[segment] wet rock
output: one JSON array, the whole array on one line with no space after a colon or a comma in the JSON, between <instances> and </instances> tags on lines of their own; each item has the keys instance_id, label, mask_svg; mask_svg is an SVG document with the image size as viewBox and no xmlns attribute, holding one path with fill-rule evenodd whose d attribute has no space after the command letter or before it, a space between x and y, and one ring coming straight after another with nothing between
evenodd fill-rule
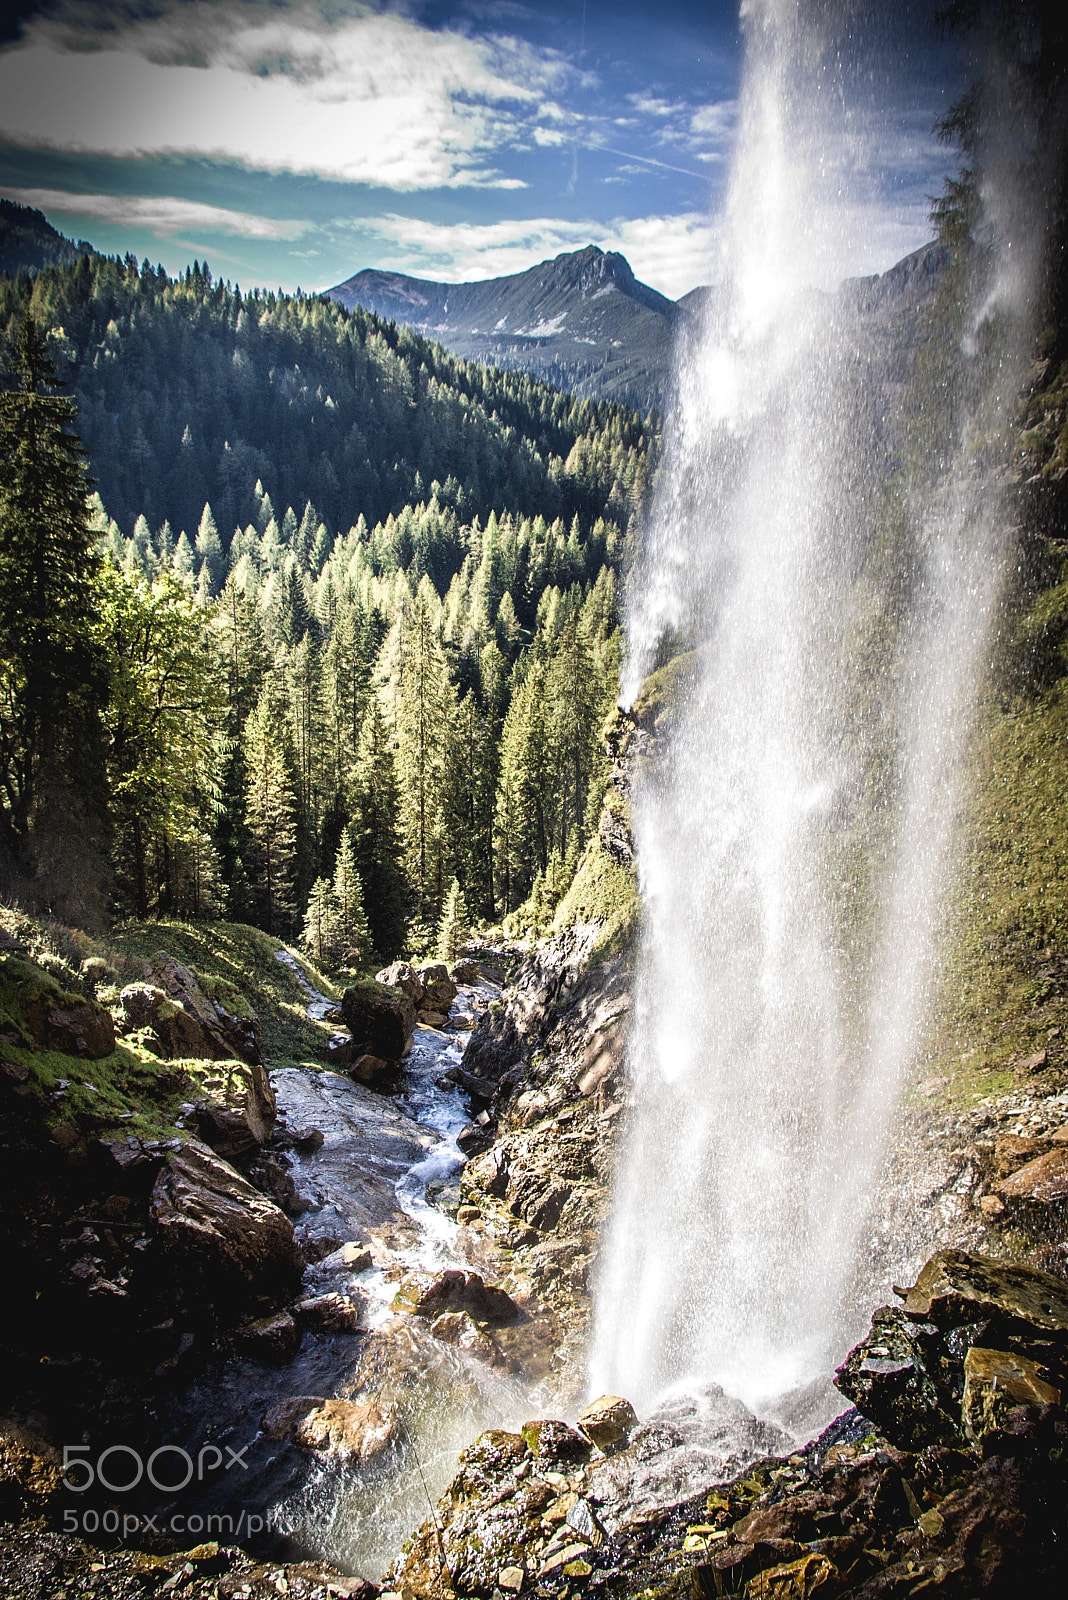
<instances>
[{"instance_id":1,"label":"wet rock","mask_svg":"<svg viewBox=\"0 0 1068 1600\"><path fill-rule=\"evenodd\" d=\"M624 1446L629 1440L631 1434L638 1425L638 1419L630 1402L620 1396L604 1395L594 1401L584 1409L579 1418L579 1427L591 1442L601 1450L606 1451Z\"/></svg>"},{"instance_id":2,"label":"wet rock","mask_svg":"<svg viewBox=\"0 0 1068 1600\"><path fill-rule=\"evenodd\" d=\"M336 1333L353 1333L357 1331L361 1318L361 1306L348 1296L337 1293L329 1292L302 1300L297 1304L296 1313L301 1322L325 1332Z\"/></svg>"},{"instance_id":3,"label":"wet rock","mask_svg":"<svg viewBox=\"0 0 1068 1600\"><path fill-rule=\"evenodd\" d=\"M939 1251L925 1264L914 1286L903 1292L905 1313L911 1318L931 1321L940 1327L958 1326L998 1312L1041 1328L1068 1334L1068 1285L1052 1276L1023 1267L960 1251Z\"/></svg>"},{"instance_id":4,"label":"wet rock","mask_svg":"<svg viewBox=\"0 0 1068 1600\"><path fill-rule=\"evenodd\" d=\"M319 1261L319 1270L326 1272L346 1271L355 1275L373 1266L373 1258L370 1249L357 1241L347 1241Z\"/></svg>"},{"instance_id":5,"label":"wet rock","mask_svg":"<svg viewBox=\"0 0 1068 1600\"><path fill-rule=\"evenodd\" d=\"M347 1026L357 1047L364 1053L398 1062L409 1048L415 1023L415 1007L408 995L398 988L391 989L376 983L362 983L346 989L342 997L341 1008Z\"/></svg>"},{"instance_id":6,"label":"wet rock","mask_svg":"<svg viewBox=\"0 0 1068 1600\"><path fill-rule=\"evenodd\" d=\"M1002 1134L996 1139L994 1158L994 1174L999 1179L1005 1178L1030 1161L1049 1152L1052 1147L1051 1143L1044 1139L1022 1137L1010 1134Z\"/></svg>"},{"instance_id":7,"label":"wet rock","mask_svg":"<svg viewBox=\"0 0 1068 1600\"><path fill-rule=\"evenodd\" d=\"M311 1202L300 1195L284 1155L260 1150L253 1159L244 1165L243 1172L251 1184L289 1216L296 1219L311 1208Z\"/></svg>"},{"instance_id":8,"label":"wet rock","mask_svg":"<svg viewBox=\"0 0 1068 1600\"><path fill-rule=\"evenodd\" d=\"M202 1104L197 1107L195 1113L197 1133L204 1143L226 1160L231 1162L251 1155L260 1148L262 1141L257 1139L246 1112L226 1105Z\"/></svg>"},{"instance_id":9,"label":"wet rock","mask_svg":"<svg viewBox=\"0 0 1068 1600\"><path fill-rule=\"evenodd\" d=\"M287 1312L279 1312L262 1318L256 1319L237 1330L234 1336L234 1347L243 1355L269 1365L282 1366L293 1360L299 1350L300 1334L292 1315Z\"/></svg>"},{"instance_id":10,"label":"wet rock","mask_svg":"<svg viewBox=\"0 0 1068 1600\"><path fill-rule=\"evenodd\" d=\"M901 1290L904 1306L876 1310L868 1338L848 1358L834 1381L840 1389L897 1447L916 1451L928 1446L959 1446L997 1427L1005 1408L1005 1395L994 1397L998 1389L1014 1384L1018 1398L1026 1396L1034 1403L1051 1403L1049 1394L1034 1385L1048 1382L1051 1393L1065 1387L1060 1375L1068 1358L1068 1284L1050 1274L964 1252L942 1251L928 1261L912 1289ZM1000 1359L1006 1382L997 1374Z\"/></svg>"},{"instance_id":11,"label":"wet rock","mask_svg":"<svg viewBox=\"0 0 1068 1600\"><path fill-rule=\"evenodd\" d=\"M393 1310L408 1312L423 1318L433 1319L446 1312L466 1312L477 1321L502 1325L514 1321L519 1316L519 1308L509 1295L499 1287L485 1282L479 1273L450 1269L435 1277L430 1274L413 1274L403 1280L393 1303Z\"/></svg>"},{"instance_id":12,"label":"wet rock","mask_svg":"<svg viewBox=\"0 0 1068 1600\"><path fill-rule=\"evenodd\" d=\"M1061 1404L1061 1391L1050 1383L1048 1371L1038 1363L1016 1352L986 1349L973 1345L966 1353L964 1364L965 1381L962 1402L962 1419L965 1433L971 1442L978 1443L989 1433L1003 1430L1008 1426L1009 1414L1017 1405L1045 1406Z\"/></svg>"},{"instance_id":13,"label":"wet rock","mask_svg":"<svg viewBox=\"0 0 1068 1600\"><path fill-rule=\"evenodd\" d=\"M465 1155L471 1156L483 1153L493 1142L493 1129L487 1125L481 1125L477 1122L472 1122L465 1125L456 1138L457 1145Z\"/></svg>"},{"instance_id":14,"label":"wet rock","mask_svg":"<svg viewBox=\"0 0 1068 1600\"><path fill-rule=\"evenodd\" d=\"M479 1328L466 1311L443 1312L430 1323L429 1333L442 1342L453 1346L493 1366L507 1366L506 1359L498 1344Z\"/></svg>"},{"instance_id":15,"label":"wet rock","mask_svg":"<svg viewBox=\"0 0 1068 1600\"><path fill-rule=\"evenodd\" d=\"M172 1291L190 1305L210 1310L234 1307L253 1294L276 1304L292 1299L299 1286L303 1260L290 1221L279 1209L205 1145L189 1139L180 1151L170 1154L153 1187L149 1206L154 1236L169 1270Z\"/></svg>"},{"instance_id":16,"label":"wet rock","mask_svg":"<svg viewBox=\"0 0 1068 1600\"><path fill-rule=\"evenodd\" d=\"M591 1444L588 1438L565 1423L557 1420L548 1419L529 1421L522 1425L521 1434L530 1451L539 1461L552 1466L585 1462L590 1458Z\"/></svg>"},{"instance_id":17,"label":"wet rock","mask_svg":"<svg viewBox=\"0 0 1068 1600\"><path fill-rule=\"evenodd\" d=\"M442 1011L426 1009L420 1009L417 1015L417 1020L421 1026L439 1029L443 1029L448 1021L447 1013Z\"/></svg>"},{"instance_id":18,"label":"wet rock","mask_svg":"<svg viewBox=\"0 0 1068 1600\"><path fill-rule=\"evenodd\" d=\"M315 1127L298 1127L274 1134L274 1145L280 1149L292 1149L303 1155L311 1154L322 1148L325 1141L323 1132Z\"/></svg>"},{"instance_id":19,"label":"wet rock","mask_svg":"<svg viewBox=\"0 0 1068 1600\"><path fill-rule=\"evenodd\" d=\"M1021 1166L996 1186L995 1192L1010 1215L1018 1212L1045 1230L1059 1222L1068 1207L1068 1146L1056 1145L1043 1154Z\"/></svg>"},{"instance_id":20,"label":"wet rock","mask_svg":"<svg viewBox=\"0 0 1068 1600\"><path fill-rule=\"evenodd\" d=\"M487 1107L493 1099L496 1089L496 1084L488 1080L480 1078L466 1070L460 1065L451 1068L442 1075L444 1080L461 1088L471 1097Z\"/></svg>"},{"instance_id":21,"label":"wet rock","mask_svg":"<svg viewBox=\"0 0 1068 1600\"><path fill-rule=\"evenodd\" d=\"M279 1440L289 1439L298 1446L339 1457L369 1460L381 1455L389 1446L396 1428L396 1412L392 1406L310 1396L300 1396L284 1400L270 1409L263 1418L263 1428L268 1437Z\"/></svg>"}]
</instances>

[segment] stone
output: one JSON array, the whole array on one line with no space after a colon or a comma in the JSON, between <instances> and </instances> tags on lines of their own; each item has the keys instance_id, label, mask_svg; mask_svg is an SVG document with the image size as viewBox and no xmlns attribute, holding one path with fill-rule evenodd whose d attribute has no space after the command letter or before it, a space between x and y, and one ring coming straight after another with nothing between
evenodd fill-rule
<instances>
[{"instance_id":1,"label":"stone","mask_svg":"<svg viewBox=\"0 0 1068 1600\"><path fill-rule=\"evenodd\" d=\"M343 1069L352 1065L356 1058L356 1045L351 1035L347 1033L335 1033L329 1040L327 1046L327 1064L336 1069Z\"/></svg>"},{"instance_id":2,"label":"stone","mask_svg":"<svg viewBox=\"0 0 1068 1600\"><path fill-rule=\"evenodd\" d=\"M987 1434L1003 1428L1012 1409L1021 1404L1037 1406L1061 1404L1061 1392L1046 1380L1045 1369L1036 1362L1018 1353L972 1346L967 1351L964 1363L965 1382L962 1403L962 1419L966 1436L976 1444Z\"/></svg>"},{"instance_id":3,"label":"stone","mask_svg":"<svg viewBox=\"0 0 1068 1600\"><path fill-rule=\"evenodd\" d=\"M341 1458L368 1460L380 1455L390 1446L396 1427L396 1411L392 1405L308 1396L298 1396L279 1402L264 1415L262 1426L268 1437L278 1440L290 1439L299 1446Z\"/></svg>"},{"instance_id":4,"label":"stone","mask_svg":"<svg viewBox=\"0 0 1068 1600\"><path fill-rule=\"evenodd\" d=\"M997 1178L1003 1179L1035 1158L1049 1152L1051 1145L1049 1141L1035 1138L1027 1138L1009 1134L1002 1134L996 1139L994 1161L994 1173Z\"/></svg>"},{"instance_id":5,"label":"stone","mask_svg":"<svg viewBox=\"0 0 1068 1600\"><path fill-rule=\"evenodd\" d=\"M1007 1209L1004 1202L998 1195L991 1194L981 1195L978 1201L979 1208L988 1219L993 1220L1003 1215Z\"/></svg>"},{"instance_id":6,"label":"stone","mask_svg":"<svg viewBox=\"0 0 1068 1600\"><path fill-rule=\"evenodd\" d=\"M1044 1048L1017 1062L1014 1069L1017 1075L1024 1075L1044 1070L1048 1065L1048 1052Z\"/></svg>"},{"instance_id":7,"label":"stone","mask_svg":"<svg viewBox=\"0 0 1068 1600\"><path fill-rule=\"evenodd\" d=\"M300 1320L325 1332L338 1333L353 1333L357 1331L360 1321L360 1306L347 1296L330 1292L302 1300L297 1304L296 1313Z\"/></svg>"},{"instance_id":8,"label":"stone","mask_svg":"<svg viewBox=\"0 0 1068 1600\"><path fill-rule=\"evenodd\" d=\"M497 1576L497 1586L502 1590L508 1593L517 1594L521 1591L525 1580L525 1571L523 1567L517 1566L510 1566L502 1569Z\"/></svg>"},{"instance_id":9,"label":"stone","mask_svg":"<svg viewBox=\"0 0 1068 1600\"><path fill-rule=\"evenodd\" d=\"M341 1006L345 1022L360 1053L399 1062L409 1048L415 1023L415 1005L403 990L372 983L362 983L346 989L342 997Z\"/></svg>"},{"instance_id":10,"label":"stone","mask_svg":"<svg viewBox=\"0 0 1068 1600\"><path fill-rule=\"evenodd\" d=\"M257 1139L245 1112L229 1106L213 1104L201 1104L194 1110L198 1136L218 1154L228 1161L238 1160L251 1154L259 1148L262 1141Z\"/></svg>"},{"instance_id":11,"label":"stone","mask_svg":"<svg viewBox=\"0 0 1068 1600\"><path fill-rule=\"evenodd\" d=\"M848 1355L834 1378L835 1385L897 1448L919 1451L929 1445L947 1447L961 1445L958 1379L962 1354L947 1366L942 1329L931 1323L919 1323L898 1307L881 1307L874 1312L869 1336Z\"/></svg>"},{"instance_id":12,"label":"stone","mask_svg":"<svg viewBox=\"0 0 1068 1600\"><path fill-rule=\"evenodd\" d=\"M293 1317L287 1312L278 1312L255 1320L238 1329L234 1336L235 1347L240 1354L269 1365L279 1366L287 1364L295 1358L300 1344L300 1335Z\"/></svg>"},{"instance_id":13,"label":"stone","mask_svg":"<svg viewBox=\"0 0 1068 1600\"><path fill-rule=\"evenodd\" d=\"M1060 1215L1068 1205L1068 1146L1058 1145L1020 1167L998 1185L996 1191L1008 1210L1017 1210L1037 1214L1038 1220L1045 1220L1046 1214Z\"/></svg>"},{"instance_id":14,"label":"stone","mask_svg":"<svg viewBox=\"0 0 1068 1600\"><path fill-rule=\"evenodd\" d=\"M603 1395L584 1409L578 1420L578 1426L591 1442L604 1452L624 1446L638 1424L638 1419L630 1402L621 1397L613 1395Z\"/></svg>"},{"instance_id":15,"label":"stone","mask_svg":"<svg viewBox=\"0 0 1068 1600\"><path fill-rule=\"evenodd\" d=\"M443 1312L430 1323L429 1332L433 1337L483 1361L492 1366L505 1365L503 1354L496 1342L480 1330L467 1311Z\"/></svg>"},{"instance_id":16,"label":"stone","mask_svg":"<svg viewBox=\"0 0 1068 1600\"><path fill-rule=\"evenodd\" d=\"M375 975L376 982L387 987L401 989L417 1008L422 1005L424 998L424 990L422 982L412 966L408 962L398 961Z\"/></svg>"},{"instance_id":17,"label":"stone","mask_svg":"<svg viewBox=\"0 0 1068 1600\"><path fill-rule=\"evenodd\" d=\"M329 1272L347 1271L355 1275L373 1267L373 1258L371 1252L366 1246L356 1241L348 1241L333 1250L318 1262L319 1270Z\"/></svg>"},{"instance_id":18,"label":"stone","mask_svg":"<svg viewBox=\"0 0 1068 1600\"><path fill-rule=\"evenodd\" d=\"M426 1009L447 1013L457 993L457 986L449 976L447 968L444 963L428 963L418 971L418 977L423 989L423 999L420 1005Z\"/></svg>"},{"instance_id":19,"label":"stone","mask_svg":"<svg viewBox=\"0 0 1068 1600\"><path fill-rule=\"evenodd\" d=\"M43 996L27 1004L24 1014L26 1025L35 1042L46 1049L87 1059L102 1059L114 1052L116 1039L114 1022L109 1011L93 1002L49 1003L49 997Z\"/></svg>"},{"instance_id":20,"label":"stone","mask_svg":"<svg viewBox=\"0 0 1068 1600\"><path fill-rule=\"evenodd\" d=\"M493 1135L492 1130L475 1122L470 1122L464 1126L456 1137L456 1142L461 1151L468 1156L479 1154L485 1151L493 1143Z\"/></svg>"},{"instance_id":21,"label":"stone","mask_svg":"<svg viewBox=\"0 0 1068 1600\"><path fill-rule=\"evenodd\" d=\"M461 1066L454 1066L443 1074L444 1079L463 1089L472 1098L487 1106L493 1100L497 1087L494 1082L480 1078L468 1072Z\"/></svg>"},{"instance_id":22,"label":"stone","mask_svg":"<svg viewBox=\"0 0 1068 1600\"><path fill-rule=\"evenodd\" d=\"M403 1280L393 1303L393 1310L408 1312L422 1318L433 1319L445 1312L466 1312L477 1321L497 1324L513 1322L519 1316L519 1307L503 1289L485 1282L479 1273L450 1268L436 1277L425 1273L413 1274Z\"/></svg>"},{"instance_id":23,"label":"stone","mask_svg":"<svg viewBox=\"0 0 1068 1600\"><path fill-rule=\"evenodd\" d=\"M447 1013L428 1009L421 1009L417 1014L417 1020L421 1026L439 1029L443 1029L448 1021Z\"/></svg>"},{"instance_id":24,"label":"stone","mask_svg":"<svg viewBox=\"0 0 1068 1600\"><path fill-rule=\"evenodd\" d=\"M555 1420L548 1419L525 1422L522 1426L521 1433L530 1451L539 1461L552 1465L583 1463L589 1459L592 1447L589 1439L565 1423Z\"/></svg>"},{"instance_id":25,"label":"stone","mask_svg":"<svg viewBox=\"0 0 1068 1600\"><path fill-rule=\"evenodd\" d=\"M477 960L467 958L456 962L451 969L451 979L457 985L469 986L477 983L481 976L481 970Z\"/></svg>"},{"instance_id":26,"label":"stone","mask_svg":"<svg viewBox=\"0 0 1068 1600\"><path fill-rule=\"evenodd\" d=\"M1019 1319L1041 1329L1068 1332L1068 1283L1051 1275L963 1251L938 1251L925 1265L912 1288L901 1291L906 1317L916 1321L930 1321L941 1328L973 1323L986 1316L997 1313Z\"/></svg>"},{"instance_id":27,"label":"stone","mask_svg":"<svg viewBox=\"0 0 1068 1600\"><path fill-rule=\"evenodd\" d=\"M398 1063L367 1053L359 1056L348 1069L348 1076L357 1082L371 1088L382 1090L394 1087L398 1078Z\"/></svg>"},{"instance_id":28,"label":"stone","mask_svg":"<svg viewBox=\"0 0 1068 1600\"><path fill-rule=\"evenodd\" d=\"M291 1300L299 1288L303 1262L290 1219L208 1147L195 1140L187 1140L180 1150L169 1155L157 1178L149 1201L153 1236L169 1269L174 1292L190 1304L211 1311L231 1307L251 1296L262 1296L275 1305Z\"/></svg>"},{"instance_id":29,"label":"stone","mask_svg":"<svg viewBox=\"0 0 1068 1600\"><path fill-rule=\"evenodd\" d=\"M235 994L232 1010L209 998L190 969L165 952L158 952L143 968L146 986L163 991L166 1003L157 1009L150 1023L160 1035L172 1056L222 1060L236 1058L248 1063L263 1063L258 1017L247 1002Z\"/></svg>"}]
</instances>

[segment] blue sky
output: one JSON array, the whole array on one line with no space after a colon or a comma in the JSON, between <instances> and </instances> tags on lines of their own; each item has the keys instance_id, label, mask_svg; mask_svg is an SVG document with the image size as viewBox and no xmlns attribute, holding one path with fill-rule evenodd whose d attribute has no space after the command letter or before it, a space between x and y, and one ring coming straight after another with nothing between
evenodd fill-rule
<instances>
[{"instance_id":1,"label":"blue sky","mask_svg":"<svg viewBox=\"0 0 1068 1600\"><path fill-rule=\"evenodd\" d=\"M131 251L175 270L206 256L217 274L242 282L322 290L368 265L453 281L519 271L551 255L591 243L623 251L639 276L673 298L713 276L716 221L729 169L742 55L737 6L716 0L584 0L361 3L355 0L61 0L44 5L16 1L0 41L0 194L40 208L59 229L111 253ZM959 88L959 66L927 25L931 7L907 1L857 67L842 57L842 93L850 113L852 186L858 198L840 268L858 273L881 270L929 236L925 213L949 161L930 131ZM859 13L865 0L835 0Z\"/></svg>"}]
</instances>

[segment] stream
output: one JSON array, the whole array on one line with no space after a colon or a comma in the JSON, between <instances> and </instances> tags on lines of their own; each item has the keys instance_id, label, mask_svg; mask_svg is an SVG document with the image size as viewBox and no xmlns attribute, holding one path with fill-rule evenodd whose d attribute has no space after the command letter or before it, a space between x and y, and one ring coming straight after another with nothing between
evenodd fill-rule
<instances>
[{"instance_id":1,"label":"stream","mask_svg":"<svg viewBox=\"0 0 1068 1600\"><path fill-rule=\"evenodd\" d=\"M297 1191L308 1208L295 1224L309 1260L304 1277L304 1298L334 1292L350 1297L360 1308L359 1329L336 1333L306 1327L296 1359L278 1367L243 1357L211 1365L190 1384L157 1398L147 1420L151 1437L209 1461L229 1447L241 1460L195 1480L161 1509L159 1525L179 1511L192 1532L221 1533L284 1559L311 1554L376 1581L453 1476L459 1451L486 1427L512 1425L531 1414L531 1387L503 1360L495 1364L431 1336L426 1321L391 1309L399 1281L412 1272L481 1268L470 1237L453 1219L464 1156L456 1139L471 1117L463 1092L441 1078L460 1062L476 1018L500 990L484 978L459 989L445 1030L417 1026L398 1094L383 1096L332 1070L290 1066L272 1073L281 1130L320 1130L321 1147L286 1152ZM397 1425L387 1448L371 1460L345 1459L269 1439L260 1425L269 1408L294 1395L372 1400L396 1407ZM352 1271L340 1263L339 1246L349 1241L366 1246L372 1261ZM310 1015L322 1015L334 1003L304 983Z\"/></svg>"}]
</instances>

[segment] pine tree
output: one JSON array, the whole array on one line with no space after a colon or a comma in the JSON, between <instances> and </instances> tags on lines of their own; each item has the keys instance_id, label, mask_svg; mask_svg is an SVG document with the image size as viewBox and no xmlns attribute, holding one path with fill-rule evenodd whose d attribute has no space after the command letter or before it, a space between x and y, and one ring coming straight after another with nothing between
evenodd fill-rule
<instances>
[{"instance_id":1,"label":"pine tree","mask_svg":"<svg viewBox=\"0 0 1068 1600\"><path fill-rule=\"evenodd\" d=\"M406 886L401 864L402 851L399 835L400 806L393 754L377 699L372 696L365 716L351 782L350 799L352 816L351 833L374 948L386 961L394 958L403 946L406 920Z\"/></svg>"},{"instance_id":2,"label":"pine tree","mask_svg":"<svg viewBox=\"0 0 1068 1600\"><path fill-rule=\"evenodd\" d=\"M358 969L366 964L371 954L372 939L363 901L363 889L350 827L346 826L342 832L337 855L333 885L333 892L336 909L339 948L347 964Z\"/></svg>"},{"instance_id":3,"label":"pine tree","mask_svg":"<svg viewBox=\"0 0 1068 1600\"><path fill-rule=\"evenodd\" d=\"M263 925L268 933L284 932L293 908L293 884L296 850L295 808L283 732L286 722L272 683L267 681L247 722L244 737L246 780L246 826L256 849L256 879L262 910Z\"/></svg>"},{"instance_id":4,"label":"pine tree","mask_svg":"<svg viewBox=\"0 0 1068 1600\"><path fill-rule=\"evenodd\" d=\"M437 960L452 966L467 937L468 929L468 914L464 898L457 878L453 877L446 895L438 926L435 954Z\"/></svg>"},{"instance_id":5,"label":"pine tree","mask_svg":"<svg viewBox=\"0 0 1068 1600\"><path fill-rule=\"evenodd\" d=\"M225 559L219 534L210 504L205 502L195 543L196 554L202 562L201 573L206 565L210 582L210 592L213 596L219 592L225 568Z\"/></svg>"},{"instance_id":6,"label":"pine tree","mask_svg":"<svg viewBox=\"0 0 1068 1600\"><path fill-rule=\"evenodd\" d=\"M333 891L328 880L320 875L315 881L310 892L303 924L303 947L318 966L332 965L338 953L339 945L338 909Z\"/></svg>"},{"instance_id":7,"label":"pine tree","mask_svg":"<svg viewBox=\"0 0 1068 1600\"><path fill-rule=\"evenodd\" d=\"M398 725L398 771L401 784L403 832L405 836L409 878L417 893L420 915L437 908L442 894L443 803L446 779L446 732L450 724L454 699L433 613L436 597L428 579L423 578L401 628L401 674Z\"/></svg>"},{"instance_id":8,"label":"pine tree","mask_svg":"<svg viewBox=\"0 0 1068 1600\"><path fill-rule=\"evenodd\" d=\"M57 379L34 320L27 316L13 348L16 386L0 396L0 835L11 864L25 857L45 768L77 749L83 765L81 792L86 793L97 729L97 709L104 694L104 664L96 637L99 612L98 559L94 551L82 448L71 427L77 417L74 402L55 393Z\"/></svg>"}]
</instances>

